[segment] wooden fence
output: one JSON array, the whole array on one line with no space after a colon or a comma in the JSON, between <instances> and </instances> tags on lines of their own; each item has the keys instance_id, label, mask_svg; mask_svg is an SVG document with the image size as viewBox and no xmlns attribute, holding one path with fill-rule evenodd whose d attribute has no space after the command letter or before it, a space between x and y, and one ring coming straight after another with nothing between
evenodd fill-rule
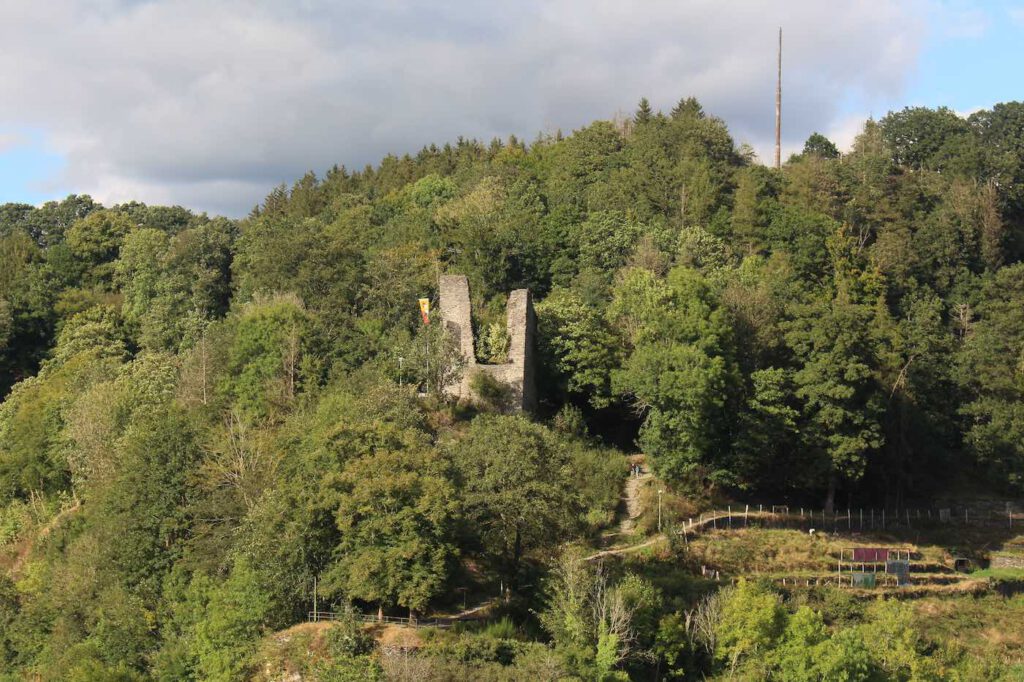
<instances>
[{"instance_id":1,"label":"wooden fence","mask_svg":"<svg viewBox=\"0 0 1024 682\"><path fill-rule=\"evenodd\" d=\"M378 616L374 614L367 614L356 611L310 611L307 618L311 622L332 621L345 620L351 618L363 623L377 623L419 628L425 627L442 628L449 628L457 621L450 619L421 619L391 616Z\"/></svg>"},{"instance_id":2,"label":"wooden fence","mask_svg":"<svg viewBox=\"0 0 1024 682\"><path fill-rule=\"evenodd\" d=\"M804 508L796 508L784 505L744 505L702 513L698 516L676 521L677 530L684 533L703 531L709 529L732 529L752 526L809 530L813 529L822 532L889 530L925 527L958 526L1014 528L1019 525L1024 532L1024 514L1010 509L999 511L994 509L948 508L931 509L927 508L888 509L882 508L853 508L829 512Z\"/></svg>"}]
</instances>

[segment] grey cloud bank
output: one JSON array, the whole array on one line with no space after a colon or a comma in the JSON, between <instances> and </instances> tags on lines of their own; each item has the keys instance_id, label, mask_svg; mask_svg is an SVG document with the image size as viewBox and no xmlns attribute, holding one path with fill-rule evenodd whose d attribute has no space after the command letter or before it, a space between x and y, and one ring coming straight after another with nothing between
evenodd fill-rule
<instances>
[{"instance_id":1,"label":"grey cloud bank","mask_svg":"<svg viewBox=\"0 0 1024 682\"><path fill-rule=\"evenodd\" d=\"M0 5L0 89L0 126L42 129L49 146L66 159L66 168L53 183L110 203L131 199L181 205L236 216L246 213L275 185L338 163L356 169L389 153L401 154L464 136L486 139L514 134L531 139L538 131L569 130L620 110L631 112L640 96L647 95L657 108L669 109L680 96L696 95L710 112L725 119L737 140L751 142L764 159L769 157L773 126L775 29L785 27L785 144L793 149L811 132L843 125L841 103L886 101L898 95L917 58L925 30L916 4L904 2L827 2L804 0L783 3L650 0L636 3L588 1L494 3L393 1L380 3L159 0L139 2L54 0L46 3L10 0Z\"/></svg>"}]
</instances>

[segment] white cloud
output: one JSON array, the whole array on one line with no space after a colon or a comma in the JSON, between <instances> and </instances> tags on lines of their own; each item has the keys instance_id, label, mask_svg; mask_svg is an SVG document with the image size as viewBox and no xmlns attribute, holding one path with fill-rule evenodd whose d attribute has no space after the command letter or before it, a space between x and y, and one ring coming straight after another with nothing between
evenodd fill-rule
<instances>
[{"instance_id":1,"label":"white cloud","mask_svg":"<svg viewBox=\"0 0 1024 682\"><path fill-rule=\"evenodd\" d=\"M25 141L22 135L15 133L0 133L0 154L2 154L10 151L16 147L21 146Z\"/></svg>"},{"instance_id":2,"label":"white cloud","mask_svg":"<svg viewBox=\"0 0 1024 682\"><path fill-rule=\"evenodd\" d=\"M371 4L318 0L282 4L271 0L93 0L6 0L0 8L0 124L44 129L48 145L67 159L61 184L109 202L134 198L242 215L274 185L338 163L358 168L388 153L415 152L421 145L465 137L526 136L556 127L568 130L619 110L631 111L642 94L666 110L681 96L696 95L710 112L725 118L738 140L751 142L764 159L771 156L774 111L775 26L784 25L784 135L787 148L797 148L812 130L835 128L841 101L887 102L900 93L918 55L926 28L918 2L796 0L785 3L654 0L638 4L607 0L527 0L517 3L391 0Z\"/></svg>"},{"instance_id":3,"label":"white cloud","mask_svg":"<svg viewBox=\"0 0 1024 682\"><path fill-rule=\"evenodd\" d=\"M932 30L938 37L960 39L976 39L984 37L991 26L992 18L986 9L965 0L932 0L929 13L932 24Z\"/></svg>"},{"instance_id":4,"label":"white cloud","mask_svg":"<svg viewBox=\"0 0 1024 682\"><path fill-rule=\"evenodd\" d=\"M833 122L824 134L832 141L833 141L841 152L845 153L851 150L856 137L864 130L864 124L869 116L850 115Z\"/></svg>"}]
</instances>

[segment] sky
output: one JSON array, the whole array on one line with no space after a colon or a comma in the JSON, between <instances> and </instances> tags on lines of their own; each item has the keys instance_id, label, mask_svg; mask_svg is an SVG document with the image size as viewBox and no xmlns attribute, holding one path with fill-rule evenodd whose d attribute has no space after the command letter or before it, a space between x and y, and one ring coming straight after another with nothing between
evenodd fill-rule
<instances>
[{"instance_id":1,"label":"sky","mask_svg":"<svg viewBox=\"0 0 1024 682\"><path fill-rule=\"evenodd\" d=\"M0 200L37 204L73 193L87 194L107 205L129 200L180 205L214 214L243 217L277 184L293 182L310 169L320 174L335 164L357 169L382 158L465 137L534 139L538 133L568 132L595 120L633 111L642 95L667 112L680 97L697 96L707 111L724 119L738 143L750 143L765 162L773 157L776 29L783 27L783 153L798 151L809 134L818 130L846 148L867 119L907 105L948 106L965 115L1001 101L1021 99L1019 65L1024 63L1024 0L785 0L520 0L504 3L469 0L379 0L361 3L336 0L2 0L0 16Z\"/></svg>"}]
</instances>

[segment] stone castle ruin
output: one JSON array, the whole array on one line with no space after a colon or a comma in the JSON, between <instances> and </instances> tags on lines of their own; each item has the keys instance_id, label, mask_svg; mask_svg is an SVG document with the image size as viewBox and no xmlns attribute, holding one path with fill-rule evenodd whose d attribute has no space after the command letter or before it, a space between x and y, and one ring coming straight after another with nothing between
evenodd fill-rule
<instances>
[{"instance_id":1,"label":"stone castle ruin","mask_svg":"<svg viewBox=\"0 0 1024 682\"><path fill-rule=\"evenodd\" d=\"M468 278L463 275L442 275L439 282L440 288L439 310L442 323L457 343L461 354L465 361L465 367L460 382L446 387L445 392L456 399L476 400L471 387L475 376L484 372L511 391L510 407L517 410L532 411L536 405L536 389L534 379L534 351L536 323L530 291L526 288L510 292L507 305L507 331L510 339L508 362L501 364L483 364L476 361Z\"/></svg>"}]
</instances>

